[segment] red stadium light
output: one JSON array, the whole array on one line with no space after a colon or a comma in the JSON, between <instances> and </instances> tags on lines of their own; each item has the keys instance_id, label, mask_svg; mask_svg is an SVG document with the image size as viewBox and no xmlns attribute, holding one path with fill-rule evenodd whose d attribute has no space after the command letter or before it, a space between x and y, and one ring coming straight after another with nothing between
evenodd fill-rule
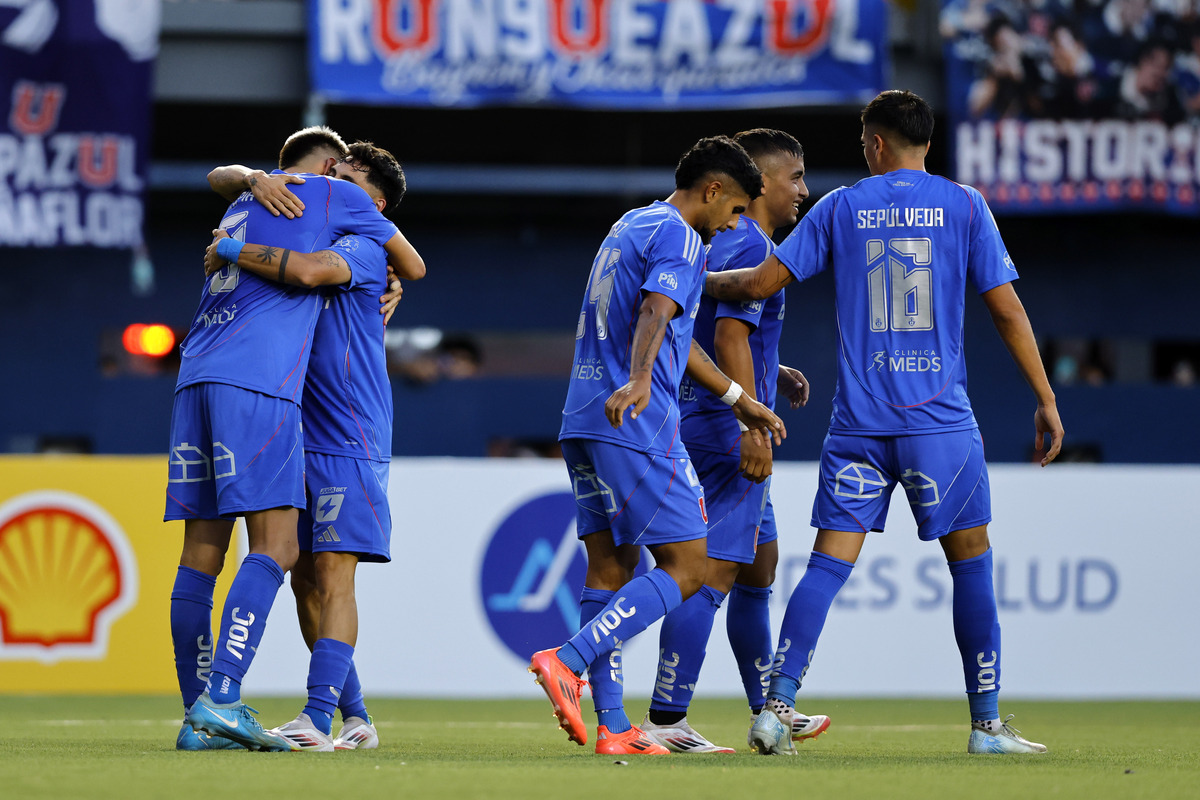
<instances>
[{"instance_id":1,"label":"red stadium light","mask_svg":"<svg viewBox=\"0 0 1200 800\"><path fill-rule=\"evenodd\" d=\"M136 323L127 326L122 335L122 342L126 351L133 355L142 355L154 357L161 357L171 352L176 344L175 333L168 326L160 324L146 324Z\"/></svg>"}]
</instances>

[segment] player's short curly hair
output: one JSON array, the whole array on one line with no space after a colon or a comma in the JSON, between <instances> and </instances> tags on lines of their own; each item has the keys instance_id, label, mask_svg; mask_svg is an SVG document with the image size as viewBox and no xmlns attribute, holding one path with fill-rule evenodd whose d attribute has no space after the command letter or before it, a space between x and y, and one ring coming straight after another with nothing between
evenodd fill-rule
<instances>
[{"instance_id":1,"label":"player's short curly hair","mask_svg":"<svg viewBox=\"0 0 1200 800\"><path fill-rule=\"evenodd\" d=\"M780 153L803 159L804 155L802 146L792 135L780 130L765 128L756 128L737 133L732 137L734 141L743 147L751 158L756 160L761 157L776 153Z\"/></svg>"},{"instance_id":2,"label":"player's short curly hair","mask_svg":"<svg viewBox=\"0 0 1200 800\"><path fill-rule=\"evenodd\" d=\"M715 136L701 139L680 158L675 173L676 189L691 189L706 176L720 174L729 176L743 189L752 201L762 193L762 178L761 173L745 149L727 136Z\"/></svg>"},{"instance_id":3,"label":"player's short curly hair","mask_svg":"<svg viewBox=\"0 0 1200 800\"><path fill-rule=\"evenodd\" d=\"M295 132L286 139L279 153L279 169L286 170L294 167L302 161L320 150L327 150L333 158L343 158L348 151L347 145L339 134L327 126L310 126Z\"/></svg>"},{"instance_id":4,"label":"player's short curly hair","mask_svg":"<svg viewBox=\"0 0 1200 800\"><path fill-rule=\"evenodd\" d=\"M368 168L367 181L379 190L385 201L384 215L390 216L395 210L406 192L406 180L402 167L392 154L370 142L358 141L348 147L348 157L355 161L355 166Z\"/></svg>"},{"instance_id":5,"label":"player's short curly hair","mask_svg":"<svg viewBox=\"0 0 1200 800\"><path fill-rule=\"evenodd\" d=\"M914 146L928 144L931 140L934 128L934 117L932 109L926 101L915 93L905 90L888 90L879 94L862 109L861 118L863 126L871 126L894 132Z\"/></svg>"}]
</instances>

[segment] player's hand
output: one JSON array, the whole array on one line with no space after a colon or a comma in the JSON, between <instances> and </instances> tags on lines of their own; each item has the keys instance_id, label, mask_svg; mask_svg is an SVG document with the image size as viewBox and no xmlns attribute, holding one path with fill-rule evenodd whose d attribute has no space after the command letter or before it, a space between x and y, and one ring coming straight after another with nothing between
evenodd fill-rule
<instances>
[{"instance_id":1,"label":"player's hand","mask_svg":"<svg viewBox=\"0 0 1200 800\"><path fill-rule=\"evenodd\" d=\"M765 439L755 431L747 431L742 434L739 448L740 452L740 458L739 469L743 477L756 483L761 483L772 474L773 458L773 453L770 441Z\"/></svg>"},{"instance_id":2,"label":"player's hand","mask_svg":"<svg viewBox=\"0 0 1200 800\"><path fill-rule=\"evenodd\" d=\"M401 299L403 291L402 285L391 265L387 265L387 290L380 298L381 307L379 313L384 315L384 325L387 325L395 311Z\"/></svg>"},{"instance_id":3,"label":"player's hand","mask_svg":"<svg viewBox=\"0 0 1200 800\"><path fill-rule=\"evenodd\" d=\"M778 446L786 436L786 429L782 420L763 404L756 401L750 395L743 393L732 408L738 419L750 429L750 433L759 435L756 441L772 440Z\"/></svg>"},{"instance_id":4,"label":"player's hand","mask_svg":"<svg viewBox=\"0 0 1200 800\"><path fill-rule=\"evenodd\" d=\"M796 369L780 365L777 380L778 393L789 401L790 407L794 410L806 405L810 395L810 385L803 373Z\"/></svg>"},{"instance_id":5,"label":"player's hand","mask_svg":"<svg viewBox=\"0 0 1200 800\"><path fill-rule=\"evenodd\" d=\"M228 262L217 254L217 243L222 239L229 238L228 233L221 229L215 229L211 232L214 238L210 244L206 249L204 260L205 272L206 277L226 266Z\"/></svg>"},{"instance_id":6,"label":"player's hand","mask_svg":"<svg viewBox=\"0 0 1200 800\"><path fill-rule=\"evenodd\" d=\"M1041 466L1045 467L1059 455L1064 435L1064 430L1055 404L1051 403L1047 405L1039 405L1034 415L1035 429L1035 452L1043 452L1045 447L1044 440L1044 435L1049 434L1051 438L1050 447L1040 461Z\"/></svg>"},{"instance_id":7,"label":"player's hand","mask_svg":"<svg viewBox=\"0 0 1200 800\"><path fill-rule=\"evenodd\" d=\"M631 420L636 420L639 414L647 407L651 394L651 382L648 377L644 379L629 382L615 391L605 402L605 414L613 428L622 427L625 410L633 407L630 416Z\"/></svg>"},{"instance_id":8,"label":"player's hand","mask_svg":"<svg viewBox=\"0 0 1200 800\"><path fill-rule=\"evenodd\" d=\"M255 170L248 175L246 181L249 189L255 199L275 216L283 215L290 219L302 216L304 204L286 185L291 184L304 184L306 179L294 174L269 174L261 170Z\"/></svg>"}]
</instances>

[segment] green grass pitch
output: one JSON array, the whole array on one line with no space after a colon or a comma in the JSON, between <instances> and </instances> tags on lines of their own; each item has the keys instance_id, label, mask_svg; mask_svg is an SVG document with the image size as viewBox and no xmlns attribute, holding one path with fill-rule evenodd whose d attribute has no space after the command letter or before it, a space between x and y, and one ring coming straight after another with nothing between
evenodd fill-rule
<instances>
[{"instance_id":1,"label":"green grass pitch","mask_svg":"<svg viewBox=\"0 0 1200 800\"><path fill-rule=\"evenodd\" d=\"M830 731L799 746L799 757L759 757L744 749L749 713L735 700L696 700L689 720L710 739L739 748L737 755L627 757L625 766L566 741L544 699L475 701L376 699L369 703L383 742L377 751L326 753L175 752L173 743L181 719L176 699L164 697L42 697L0 696L0 798L233 798L517 798L524 800L587 798L778 798L782 800L848 800L854 798L1039 800L1043 798L1200 798L1200 702L1041 702L1006 699L1001 706L1030 738L1047 744L1051 752L1041 756L967 756L963 701L807 698L801 708L833 717ZM303 704L299 698L250 699L269 727L291 718Z\"/></svg>"}]
</instances>

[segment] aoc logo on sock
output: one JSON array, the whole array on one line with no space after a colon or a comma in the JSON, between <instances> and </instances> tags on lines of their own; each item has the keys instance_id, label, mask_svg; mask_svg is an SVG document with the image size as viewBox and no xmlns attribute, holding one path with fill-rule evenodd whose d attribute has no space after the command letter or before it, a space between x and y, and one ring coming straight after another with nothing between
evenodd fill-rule
<instances>
[{"instance_id":1,"label":"aoc logo on sock","mask_svg":"<svg viewBox=\"0 0 1200 800\"><path fill-rule=\"evenodd\" d=\"M77 495L59 491L26 493L0 505L0 659L54 662L66 660L94 660L106 657L110 625L134 605L137 594L136 558L120 526L101 507Z\"/></svg>"},{"instance_id":2,"label":"aoc logo on sock","mask_svg":"<svg viewBox=\"0 0 1200 800\"><path fill-rule=\"evenodd\" d=\"M516 508L501 522L492 535L484 556L480 578L481 600L491 627L510 651L521 660L527 660L535 651L560 645L581 629L580 598L586 574L586 552L576 533L576 502L572 492L556 492L537 497ZM646 569L644 556L639 574Z\"/></svg>"}]
</instances>

